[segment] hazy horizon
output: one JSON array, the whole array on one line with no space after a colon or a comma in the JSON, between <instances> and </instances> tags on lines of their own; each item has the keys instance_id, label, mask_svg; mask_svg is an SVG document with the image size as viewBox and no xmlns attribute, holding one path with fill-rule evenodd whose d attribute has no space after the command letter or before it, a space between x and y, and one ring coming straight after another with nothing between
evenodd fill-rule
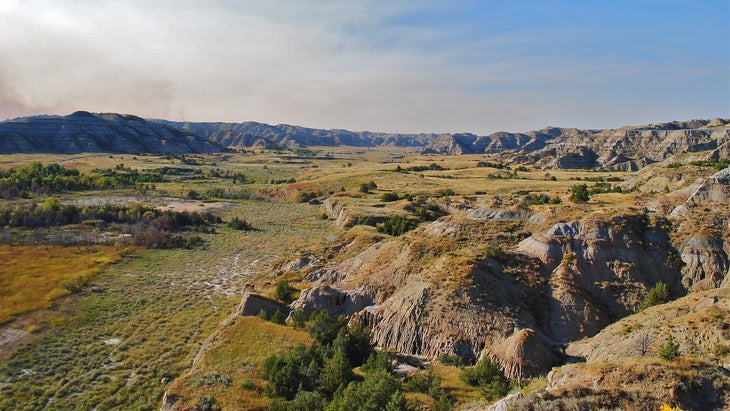
<instances>
[{"instance_id":1,"label":"hazy horizon","mask_svg":"<svg viewBox=\"0 0 730 411\"><path fill-rule=\"evenodd\" d=\"M354 4L332 1L220 1L210 4L192 1L138 1L112 2L28 0L8 0L0 4L0 54L0 119L39 114L66 115L78 110L123 113L175 121L257 122L318 128L401 133L471 133L483 135L499 131L519 132L547 127L608 128L698 118L730 117L730 5L725 1L692 2L662 1L591 3L564 0L558 3L457 1L448 3L367 1Z\"/></svg>"}]
</instances>

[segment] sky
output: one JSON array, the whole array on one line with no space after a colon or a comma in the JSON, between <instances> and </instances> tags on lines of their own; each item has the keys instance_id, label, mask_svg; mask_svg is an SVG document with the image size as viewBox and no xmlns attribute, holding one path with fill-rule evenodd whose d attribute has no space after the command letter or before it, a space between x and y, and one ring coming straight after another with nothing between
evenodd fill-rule
<instances>
[{"instance_id":1,"label":"sky","mask_svg":"<svg viewBox=\"0 0 730 411\"><path fill-rule=\"evenodd\" d=\"M581 1L465 0L440 1L358 0L199 0L0 0L0 119L39 114L68 114L76 110L128 113L144 117L186 121L254 121L312 127L409 133L426 132L469 132L482 135L498 131L525 131L549 127L608 128L696 118L730 117L730 3L726 0L647 0Z\"/></svg>"}]
</instances>

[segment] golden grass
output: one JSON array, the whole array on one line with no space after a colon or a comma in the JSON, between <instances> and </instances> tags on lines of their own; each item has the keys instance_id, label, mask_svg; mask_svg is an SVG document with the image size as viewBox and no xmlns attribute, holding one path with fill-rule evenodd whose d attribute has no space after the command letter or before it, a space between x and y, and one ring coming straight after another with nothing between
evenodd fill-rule
<instances>
[{"instance_id":1,"label":"golden grass","mask_svg":"<svg viewBox=\"0 0 730 411\"><path fill-rule=\"evenodd\" d=\"M182 396L189 405L194 405L199 397L213 397L224 410L239 410L265 408L270 401L261 392L266 383L262 378L262 364L268 356L288 350L299 343L311 344L311 338L303 331L299 331L290 327L278 325L253 317L239 317L222 331L214 347L210 349L196 368L186 375L176 380L168 389L168 393ZM216 375L229 379L231 384L200 384L205 376Z\"/></svg>"},{"instance_id":2,"label":"golden grass","mask_svg":"<svg viewBox=\"0 0 730 411\"><path fill-rule=\"evenodd\" d=\"M441 379L443 387L452 394L459 404L464 404L477 401L481 399L481 393L479 389L468 385L460 380L461 369L453 366L439 365L434 365L433 370L434 374Z\"/></svg>"},{"instance_id":3,"label":"golden grass","mask_svg":"<svg viewBox=\"0 0 730 411\"><path fill-rule=\"evenodd\" d=\"M114 246L74 247L50 246L10 246L2 245L0 249L0 315L0 324L10 321L20 314L50 307L54 300L70 293L63 285L66 282L73 282L79 277L87 279L98 273L103 266L118 261L120 257Z\"/></svg>"}]
</instances>

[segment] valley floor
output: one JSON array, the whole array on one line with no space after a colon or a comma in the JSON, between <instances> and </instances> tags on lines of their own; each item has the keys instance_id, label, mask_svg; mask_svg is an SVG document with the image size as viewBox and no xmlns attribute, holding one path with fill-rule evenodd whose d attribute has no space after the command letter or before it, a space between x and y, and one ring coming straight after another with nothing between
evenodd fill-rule
<instances>
[{"instance_id":1,"label":"valley floor","mask_svg":"<svg viewBox=\"0 0 730 411\"><path fill-rule=\"evenodd\" d=\"M40 327L18 352L0 362L0 409L28 410L107 409L158 409L167 384L188 369L202 342L234 308L246 283L269 275L273 264L306 244L324 242L333 229L331 223L317 219L317 208L305 205L252 202L246 202L226 214L244 216L259 231L245 232L221 228L213 235L205 235L205 249L187 250L153 250L141 251L106 269L96 277L94 290L59 301L43 318ZM4 326L3 335L11 335L18 322Z\"/></svg>"}]
</instances>

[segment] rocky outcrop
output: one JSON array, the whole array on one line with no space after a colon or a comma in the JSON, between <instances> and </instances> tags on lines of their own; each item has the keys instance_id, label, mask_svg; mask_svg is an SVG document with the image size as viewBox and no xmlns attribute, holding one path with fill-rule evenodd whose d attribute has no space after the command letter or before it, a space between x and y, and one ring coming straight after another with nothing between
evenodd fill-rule
<instances>
[{"instance_id":1,"label":"rocky outcrop","mask_svg":"<svg viewBox=\"0 0 730 411\"><path fill-rule=\"evenodd\" d=\"M356 219L352 217L347 209L343 205L338 203L334 200L328 198L323 201L320 207L323 213L333 220L335 225L340 228L345 228L356 224Z\"/></svg>"},{"instance_id":2,"label":"rocky outcrop","mask_svg":"<svg viewBox=\"0 0 730 411\"><path fill-rule=\"evenodd\" d=\"M598 156L594 151L587 147L577 147L562 155L561 155L548 165L550 168L565 169L589 169L597 166L597 161Z\"/></svg>"},{"instance_id":3,"label":"rocky outcrop","mask_svg":"<svg viewBox=\"0 0 730 411\"><path fill-rule=\"evenodd\" d=\"M278 301L253 293L253 287L247 286L244 290L241 302L235 311L235 315L246 316L251 316L258 315L263 310L266 314L269 319L278 311L282 312L286 317L290 313L291 309L287 305L279 303Z\"/></svg>"},{"instance_id":4,"label":"rocky outcrop","mask_svg":"<svg viewBox=\"0 0 730 411\"><path fill-rule=\"evenodd\" d=\"M681 258L685 265L682 270L683 276L682 281L685 287L693 291L701 290L719 287L729 273L730 265L724 242L722 237L708 233L698 232L688 239L682 251Z\"/></svg>"},{"instance_id":5,"label":"rocky outcrop","mask_svg":"<svg viewBox=\"0 0 730 411\"><path fill-rule=\"evenodd\" d=\"M373 304L373 293L367 289L363 289L343 291L338 290L326 285L308 288L302 291L299 299L291 304L291 309L300 309L307 315L317 311L326 310L333 314L350 316Z\"/></svg>"},{"instance_id":6,"label":"rocky outcrop","mask_svg":"<svg viewBox=\"0 0 730 411\"><path fill-rule=\"evenodd\" d=\"M700 205L712 202L717 203L727 203L730 199L730 166L714 174L702 182L686 201L688 204L695 205Z\"/></svg>"},{"instance_id":7,"label":"rocky outcrop","mask_svg":"<svg viewBox=\"0 0 730 411\"><path fill-rule=\"evenodd\" d=\"M529 211L524 209L512 209L490 208L477 208L472 210L467 214L467 218L478 220L494 220L511 221L528 220L529 216Z\"/></svg>"},{"instance_id":8,"label":"rocky outcrop","mask_svg":"<svg viewBox=\"0 0 730 411\"><path fill-rule=\"evenodd\" d=\"M578 285L580 273L574 260L559 265L550 277L550 307L548 323L548 328L556 339L563 341L571 341L587 336L594 335L611 322L609 315L597 301L588 293Z\"/></svg>"},{"instance_id":9,"label":"rocky outcrop","mask_svg":"<svg viewBox=\"0 0 730 411\"><path fill-rule=\"evenodd\" d=\"M555 354L545 338L540 336L535 330L529 329L516 330L510 337L492 346L491 356L501 367L506 376L511 379L529 378L538 376L548 369L560 362L560 358Z\"/></svg>"},{"instance_id":10,"label":"rocky outcrop","mask_svg":"<svg viewBox=\"0 0 730 411\"><path fill-rule=\"evenodd\" d=\"M516 251L535 257L543 262L543 269L550 273L549 287L550 303L547 328L553 337L559 340L569 340L593 335L606 325L635 311L645 291L660 281L668 285L675 295L681 294L684 289L681 283L680 261L659 218L653 222L645 215L615 217L611 222L591 219L570 223L558 223L544 233L536 233L521 242Z\"/></svg>"},{"instance_id":11,"label":"rocky outcrop","mask_svg":"<svg viewBox=\"0 0 730 411\"><path fill-rule=\"evenodd\" d=\"M477 220L462 214L442 218L395 239L374 244L355 256L325 269L317 270L311 285L291 307L309 311L325 309L335 313L362 317L372 329L374 341L379 345L406 353L434 358L444 354L457 354L471 362L484 355L494 358L511 377L526 377L545 372L560 360L559 344L596 334L605 326L636 311L647 290L659 281L665 282L676 296L682 293L680 259L669 240L663 219L632 215L609 218L589 218L567 223L559 223L544 232L534 233L515 247L514 251L499 256L490 254L484 259L459 257L477 255L472 243L459 242L463 238L482 238L491 230L499 231L504 223L495 219Z\"/></svg>"},{"instance_id":12,"label":"rocky outcrop","mask_svg":"<svg viewBox=\"0 0 730 411\"><path fill-rule=\"evenodd\" d=\"M0 153L69 153L92 152L168 154L224 152L224 147L197 135L177 128L145 120L131 115L107 114L93 114L86 112L76 112L67 116L37 116L8 120L0 122Z\"/></svg>"}]
</instances>

